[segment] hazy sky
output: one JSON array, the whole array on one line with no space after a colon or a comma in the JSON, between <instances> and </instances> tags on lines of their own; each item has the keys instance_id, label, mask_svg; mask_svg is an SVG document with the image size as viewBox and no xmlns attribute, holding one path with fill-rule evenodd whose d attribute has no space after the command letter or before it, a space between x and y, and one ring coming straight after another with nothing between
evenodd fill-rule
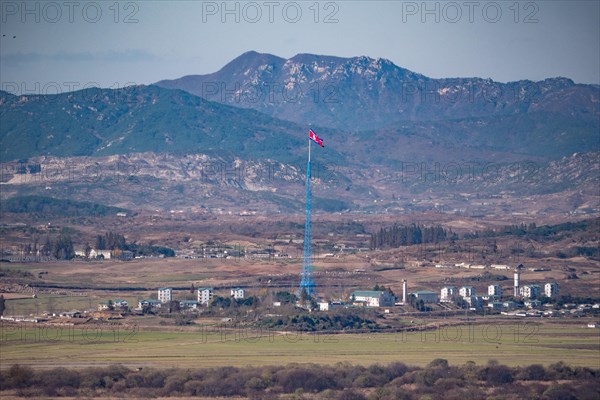
<instances>
[{"instance_id":1,"label":"hazy sky","mask_svg":"<svg viewBox=\"0 0 600 400\"><path fill-rule=\"evenodd\" d=\"M398 65L432 77L482 77L504 82L523 79L540 80L563 75L579 83L600 83L600 1L458 1L454 2L390 1L234 1L224 3L220 1L8 1L2 0L0 22L0 81L3 89L15 92L40 92L52 93L94 85L105 87L119 87L129 84L148 84L162 79L214 72L241 53L251 50L270 53L287 58L299 53L312 53L347 57L363 55L386 58Z\"/></svg>"}]
</instances>

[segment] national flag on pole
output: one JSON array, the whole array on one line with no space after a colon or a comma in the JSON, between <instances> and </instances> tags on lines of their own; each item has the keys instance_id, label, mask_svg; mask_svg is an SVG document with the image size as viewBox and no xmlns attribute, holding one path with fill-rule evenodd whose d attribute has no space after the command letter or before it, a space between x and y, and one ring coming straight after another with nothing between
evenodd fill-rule
<instances>
[{"instance_id":1,"label":"national flag on pole","mask_svg":"<svg viewBox=\"0 0 600 400\"><path fill-rule=\"evenodd\" d=\"M316 135L311 128L309 131L309 138L320 146L323 147L324 147L323 140Z\"/></svg>"}]
</instances>

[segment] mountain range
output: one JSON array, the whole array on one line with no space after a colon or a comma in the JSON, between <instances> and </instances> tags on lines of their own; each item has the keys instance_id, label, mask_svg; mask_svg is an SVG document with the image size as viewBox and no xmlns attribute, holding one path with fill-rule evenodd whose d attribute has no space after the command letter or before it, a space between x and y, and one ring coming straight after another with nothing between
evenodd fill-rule
<instances>
[{"instance_id":1,"label":"mountain range","mask_svg":"<svg viewBox=\"0 0 600 400\"><path fill-rule=\"evenodd\" d=\"M158 81L157 85L166 88L183 90L210 100L243 108L251 108L275 117L303 124L312 124L353 131L362 131L394 126L402 122L509 116L518 114L537 113L543 115L562 114L568 117L597 121L600 117L598 85L580 85L567 78L553 78L538 82L527 80L505 83L479 78L456 78L434 79L402 68L385 59L373 59L365 56L349 58L299 54L287 60L270 54L262 54L251 51L243 54L226 65L217 72L205 75L188 75L178 79Z\"/></svg>"},{"instance_id":2,"label":"mountain range","mask_svg":"<svg viewBox=\"0 0 600 400\"><path fill-rule=\"evenodd\" d=\"M367 150L379 160L367 159L363 161L393 165L399 160L434 159L442 157L449 150L458 149L468 157L504 159L534 157L557 159L574 153L599 150L600 88L595 85L581 85L564 78L554 78L538 82L522 81L503 84L480 78L432 79L397 66L387 60L364 57L346 58L301 54L286 60L272 55L248 52L235 59L214 74L188 76L147 86L135 86L116 90L95 88L63 94L16 96L0 91L0 160L5 161L40 155L71 156L95 156L141 152L200 153L249 159L264 158L296 162L302 158L304 134L309 125L325 131L329 159L340 161L344 159L360 160Z\"/></svg>"},{"instance_id":3,"label":"mountain range","mask_svg":"<svg viewBox=\"0 0 600 400\"><path fill-rule=\"evenodd\" d=\"M492 184L485 176L459 184L435 185L436 196L473 191L538 194L559 193L567 189L576 197L579 184L591 189L599 180L588 171L597 171L600 146L600 86L576 84L567 78L553 78L538 82L525 81L501 83L479 78L434 79L396 66L388 60L363 57L345 58L301 54L288 59L248 51L213 74L189 76L115 90L95 88L56 95L14 95L0 91L0 162L14 166L20 163L71 162L85 169L92 159L104 160L115 155L133 160L149 182L164 180L162 186L144 185L144 198L114 201L112 205L130 206L154 198L165 205L172 200L161 195L153 197L151 188L181 191L180 182L188 182L190 176L200 176L206 160L227 165L248 165L265 170L274 163L298 176L306 162L307 127L311 127L325 139L325 147L315 157L335 173L339 187L326 196L350 204L360 200L363 205L398 192L428 193L432 190L430 181L407 182L401 175L409 168L424 169L424 178L437 166L495 163L507 175ZM246 204L272 203L296 209L303 179L295 175L289 197L277 192L273 182L227 183L227 190L199 188L197 194L211 199L212 206L222 203L235 204L245 197ZM554 177L551 187L540 181L514 186L511 168L524 162L536 164L536 177ZM13 195L40 195L31 188L9 192ZM67 193L74 199L79 197L72 185ZM170 163L162 164L160 154L168 155ZM560 174L560 165L568 166L569 174ZM18 182L9 172L3 181ZM176 204L183 206L190 200L183 196ZM202 180L199 186L213 184ZM575 153L591 155L570 157Z\"/></svg>"}]
</instances>

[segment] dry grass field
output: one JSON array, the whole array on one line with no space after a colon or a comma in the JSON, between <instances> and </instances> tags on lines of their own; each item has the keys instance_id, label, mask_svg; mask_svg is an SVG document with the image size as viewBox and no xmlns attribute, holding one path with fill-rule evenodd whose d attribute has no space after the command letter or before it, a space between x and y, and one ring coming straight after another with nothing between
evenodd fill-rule
<instances>
[{"instance_id":1,"label":"dry grass field","mask_svg":"<svg viewBox=\"0 0 600 400\"><path fill-rule=\"evenodd\" d=\"M290 331L284 332L216 325L168 331L158 331L151 328L131 325L78 326L47 328L32 326L2 326L0 365L4 368L16 364L47 368L61 366L76 368L120 364L129 366L180 367L196 368L201 367L281 365L296 363L334 364L340 362L364 365L400 361L410 365L424 366L436 358L445 358L452 364L461 365L470 360L483 365L491 358L510 366L523 366L536 363L547 365L561 361L575 366L600 367L600 330L587 328L584 320L569 324L555 321L543 323L519 320L498 323L490 319L490 323L479 322L438 328L420 332L353 334L312 334Z\"/></svg>"}]
</instances>

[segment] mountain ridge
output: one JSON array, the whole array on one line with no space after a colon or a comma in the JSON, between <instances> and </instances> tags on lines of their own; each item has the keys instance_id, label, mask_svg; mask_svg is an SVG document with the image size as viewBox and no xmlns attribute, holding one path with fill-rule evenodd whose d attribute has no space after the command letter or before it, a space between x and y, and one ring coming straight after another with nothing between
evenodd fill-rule
<instances>
[{"instance_id":1,"label":"mountain ridge","mask_svg":"<svg viewBox=\"0 0 600 400\"><path fill-rule=\"evenodd\" d=\"M154 85L146 86L142 85L119 89L92 89L55 95L36 95L18 96L0 92L0 116L3 122L0 128L0 160L5 161L42 155L69 156L98 156L142 151L216 154L233 158L238 156L272 158L282 161L299 160L303 155L299 145L305 129L289 121L282 121L253 110L245 110L209 101L180 90L167 90ZM330 156L339 159L340 155L330 149Z\"/></svg>"},{"instance_id":2,"label":"mountain ridge","mask_svg":"<svg viewBox=\"0 0 600 400\"><path fill-rule=\"evenodd\" d=\"M157 86L181 89L211 100L244 108L251 108L281 119L300 123L309 122L337 129L353 130L362 121L369 121L368 129L388 127L400 122L473 117L497 116L539 110L575 114L584 118L600 118L598 86L578 84L567 78L557 77L536 82L525 80L504 83L482 78L448 78L434 79L398 66L386 59L362 56L347 58L301 53L287 59L263 53L247 52L228 63L218 71L205 75L189 75L176 79L158 81Z\"/></svg>"},{"instance_id":3,"label":"mountain ridge","mask_svg":"<svg viewBox=\"0 0 600 400\"><path fill-rule=\"evenodd\" d=\"M0 160L5 161L42 155L71 156L96 156L142 152L173 153L196 153L246 159L274 159L281 162L304 162L304 133L311 126L326 137L328 158L342 165L357 163L362 166L394 167L401 161L425 161L447 159L447 155L461 154L466 159L487 158L497 161L529 158L556 159L576 152L599 151L600 97L597 87L577 84L567 78L552 78L527 86L532 82L524 81L500 86L490 79L447 78L435 80L394 65L391 61L360 56L352 58L299 54L289 59L255 52L246 52L204 80L188 79L211 96L202 97L180 88L167 88L157 85L141 85L118 89L93 88L63 94L17 96L0 91ZM246 89L264 90L269 83L272 97L252 97ZM282 99L275 90L284 88L287 84L290 96L295 88L300 90L295 98ZM231 86L236 76L243 80ZM331 76L339 77L334 85Z\"/></svg>"}]
</instances>

